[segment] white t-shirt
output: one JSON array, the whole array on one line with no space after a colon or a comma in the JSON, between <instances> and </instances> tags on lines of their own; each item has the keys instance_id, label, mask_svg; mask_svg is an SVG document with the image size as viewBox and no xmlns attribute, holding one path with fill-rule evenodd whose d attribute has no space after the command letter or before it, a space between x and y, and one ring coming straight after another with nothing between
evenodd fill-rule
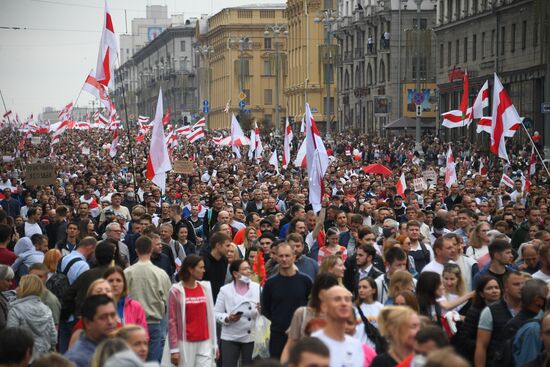
<instances>
[{"instance_id":1,"label":"white t-shirt","mask_svg":"<svg viewBox=\"0 0 550 367\"><path fill-rule=\"evenodd\" d=\"M437 273L441 276L444 268L444 264L440 264L440 263L434 260L433 260L425 266L422 270L422 272L426 272L428 271Z\"/></svg>"},{"instance_id":2,"label":"white t-shirt","mask_svg":"<svg viewBox=\"0 0 550 367\"><path fill-rule=\"evenodd\" d=\"M544 281L549 284L550 284L550 275L548 275L544 273L540 270L536 272L531 276L536 279L540 279Z\"/></svg>"},{"instance_id":3,"label":"white t-shirt","mask_svg":"<svg viewBox=\"0 0 550 367\"><path fill-rule=\"evenodd\" d=\"M362 312L367 319L373 326L378 327L377 319L380 312L380 311L384 306L383 304L377 301L373 302L375 303L370 304L362 303L360 306Z\"/></svg>"},{"instance_id":4,"label":"white t-shirt","mask_svg":"<svg viewBox=\"0 0 550 367\"><path fill-rule=\"evenodd\" d=\"M24 225L24 233L26 237L30 238L35 234L43 234L41 227L37 224L39 223L30 224L32 223L25 222Z\"/></svg>"},{"instance_id":5,"label":"white t-shirt","mask_svg":"<svg viewBox=\"0 0 550 367\"><path fill-rule=\"evenodd\" d=\"M337 341L325 335L324 330L320 330L312 334L312 337L315 337L321 340L328 348L330 352L330 367L348 367L364 366L364 357L362 345L360 341L351 337L352 336L345 335L345 339L342 341Z\"/></svg>"}]
</instances>

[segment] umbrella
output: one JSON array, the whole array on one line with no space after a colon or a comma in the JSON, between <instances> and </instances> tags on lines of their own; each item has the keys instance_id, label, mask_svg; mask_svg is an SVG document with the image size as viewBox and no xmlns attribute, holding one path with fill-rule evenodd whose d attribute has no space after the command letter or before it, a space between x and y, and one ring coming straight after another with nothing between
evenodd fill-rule
<instances>
[{"instance_id":1,"label":"umbrella","mask_svg":"<svg viewBox=\"0 0 550 367\"><path fill-rule=\"evenodd\" d=\"M375 163L376 164L371 164L367 166L363 166L362 168L365 173L388 175L392 174L391 170L385 166L381 164Z\"/></svg>"}]
</instances>

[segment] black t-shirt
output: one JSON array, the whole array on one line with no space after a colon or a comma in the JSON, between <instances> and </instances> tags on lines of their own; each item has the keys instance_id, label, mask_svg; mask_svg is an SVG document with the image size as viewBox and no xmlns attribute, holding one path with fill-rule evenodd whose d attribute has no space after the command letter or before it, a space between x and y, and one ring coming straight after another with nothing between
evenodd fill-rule
<instances>
[{"instance_id":1,"label":"black t-shirt","mask_svg":"<svg viewBox=\"0 0 550 367\"><path fill-rule=\"evenodd\" d=\"M490 275L496 278L498 283L499 283L501 289L504 290L504 278L505 274L509 271L508 270L507 268L504 273L500 274L497 274L488 269L488 275Z\"/></svg>"},{"instance_id":2,"label":"black t-shirt","mask_svg":"<svg viewBox=\"0 0 550 367\"><path fill-rule=\"evenodd\" d=\"M374 359L371 365L371 367L393 367L395 366L399 363L393 359L388 353L382 353L384 354L377 355Z\"/></svg>"}]
</instances>

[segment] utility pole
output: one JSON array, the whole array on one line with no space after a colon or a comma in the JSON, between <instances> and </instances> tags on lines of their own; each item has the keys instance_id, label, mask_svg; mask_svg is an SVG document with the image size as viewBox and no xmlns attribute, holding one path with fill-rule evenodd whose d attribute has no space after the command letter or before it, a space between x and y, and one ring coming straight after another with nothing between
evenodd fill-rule
<instances>
[{"instance_id":1,"label":"utility pole","mask_svg":"<svg viewBox=\"0 0 550 367\"><path fill-rule=\"evenodd\" d=\"M276 24L272 26L266 26L266 29L264 33L265 36L269 36L272 32L275 37L275 52L276 56L275 75L275 95L276 93L275 102L276 123L275 126L275 137L280 137L280 109L279 94L280 89L279 85L280 71L280 56L279 58L280 50L280 46L279 39L281 32L286 36L288 35L288 31L285 25L280 26Z\"/></svg>"},{"instance_id":2,"label":"utility pole","mask_svg":"<svg viewBox=\"0 0 550 367\"><path fill-rule=\"evenodd\" d=\"M206 61L206 66L205 70L206 78L206 82L205 99L211 103L210 98L211 71L210 64L210 57L214 51L213 47L210 45L198 45L194 48L200 55L202 59ZM204 112L204 116L206 121L206 126L208 130L210 127L209 112ZM199 93L199 107L200 105L200 91ZM207 108L206 111L210 111Z\"/></svg>"},{"instance_id":3,"label":"utility pole","mask_svg":"<svg viewBox=\"0 0 550 367\"><path fill-rule=\"evenodd\" d=\"M417 36L416 59L416 92L421 94L420 87L420 43L420 32L421 8L422 0L416 0L416 4L417 8L416 12L417 18L416 30ZM422 153L421 138L421 118L420 114L416 113L415 128L415 150L420 154Z\"/></svg>"}]
</instances>

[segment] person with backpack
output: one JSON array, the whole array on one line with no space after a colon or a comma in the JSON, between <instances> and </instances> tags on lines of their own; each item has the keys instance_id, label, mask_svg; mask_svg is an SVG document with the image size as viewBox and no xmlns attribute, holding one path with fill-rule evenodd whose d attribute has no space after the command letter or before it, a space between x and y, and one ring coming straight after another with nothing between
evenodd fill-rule
<instances>
[{"instance_id":1,"label":"person with backpack","mask_svg":"<svg viewBox=\"0 0 550 367\"><path fill-rule=\"evenodd\" d=\"M504 332L507 343L505 350L508 352L507 357L501 367L516 366L521 366L536 358L542 349L542 343L540 337L540 321L543 316L547 297L549 292L546 283L539 279L529 279L525 283L521 291L521 311L515 316L505 325Z\"/></svg>"},{"instance_id":2,"label":"person with backpack","mask_svg":"<svg viewBox=\"0 0 550 367\"><path fill-rule=\"evenodd\" d=\"M489 305L481 312L476 339L475 358L474 356L475 367L501 367L501 362L504 357L504 353L505 340L503 332L506 324L510 320L520 311L521 303L521 290L525 281L524 275L516 271L509 271L504 276L504 296L499 302Z\"/></svg>"},{"instance_id":3,"label":"person with backpack","mask_svg":"<svg viewBox=\"0 0 550 367\"><path fill-rule=\"evenodd\" d=\"M67 288L75 282L78 277L90 268L87 262L91 257L95 250L98 241L92 237L85 237L80 242L76 248L69 254L65 256L60 260L57 271L50 279L55 277L56 288ZM67 349L75 320L72 316L65 320L61 320L59 328L59 349L60 353L65 353ZM53 290L51 291L57 295Z\"/></svg>"}]
</instances>

